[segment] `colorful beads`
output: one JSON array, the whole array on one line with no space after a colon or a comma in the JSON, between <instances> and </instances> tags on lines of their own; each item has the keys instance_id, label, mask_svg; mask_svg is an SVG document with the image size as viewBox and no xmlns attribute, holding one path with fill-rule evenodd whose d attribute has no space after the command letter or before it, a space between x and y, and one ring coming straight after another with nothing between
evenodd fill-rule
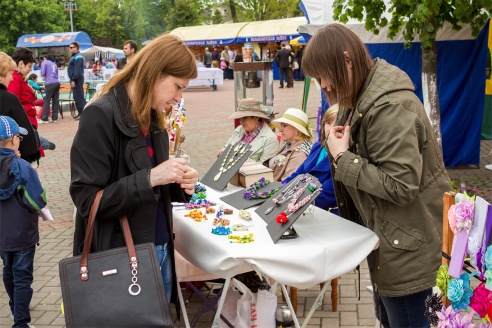
<instances>
[{"instance_id":1,"label":"colorful beads","mask_svg":"<svg viewBox=\"0 0 492 328\"><path fill-rule=\"evenodd\" d=\"M245 210L239 210L239 214L240 218L247 221L251 221L252 220L251 213Z\"/></svg>"},{"instance_id":2,"label":"colorful beads","mask_svg":"<svg viewBox=\"0 0 492 328\"><path fill-rule=\"evenodd\" d=\"M230 224L230 220L226 219L219 218L215 218L213 222L213 226L228 226Z\"/></svg>"},{"instance_id":3,"label":"colorful beads","mask_svg":"<svg viewBox=\"0 0 492 328\"><path fill-rule=\"evenodd\" d=\"M230 239L230 243L239 243L243 244L252 242L254 241L253 234L253 233L248 234L250 235L246 235L246 234L241 237L242 236L232 235L228 236L228 239Z\"/></svg>"},{"instance_id":4,"label":"colorful beads","mask_svg":"<svg viewBox=\"0 0 492 328\"><path fill-rule=\"evenodd\" d=\"M233 214L233 210L231 209L226 208L225 210L224 208L224 214L229 215Z\"/></svg>"},{"instance_id":5,"label":"colorful beads","mask_svg":"<svg viewBox=\"0 0 492 328\"><path fill-rule=\"evenodd\" d=\"M218 235L227 235L231 234L231 229L227 227L219 226L215 228L212 228L212 233Z\"/></svg>"},{"instance_id":6,"label":"colorful beads","mask_svg":"<svg viewBox=\"0 0 492 328\"><path fill-rule=\"evenodd\" d=\"M193 200L186 204L185 203L185 208L187 209L191 209L195 208L195 209L209 206L215 206L216 204L216 203L209 201L205 199L200 199L198 200Z\"/></svg>"},{"instance_id":7,"label":"colorful beads","mask_svg":"<svg viewBox=\"0 0 492 328\"><path fill-rule=\"evenodd\" d=\"M206 214L211 214L216 212L217 211L213 208L211 207L207 207L209 208L206 208Z\"/></svg>"},{"instance_id":8,"label":"colorful beads","mask_svg":"<svg viewBox=\"0 0 492 328\"><path fill-rule=\"evenodd\" d=\"M315 183L309 183L308 188L309 191L314 192L316 190L317 186Z\"/></svg>"},{"instance_id":9,"label":"colorful beads","mask_svg":"<svg viewBox=\"0 0 492 328\"><path fill-rule=\"evenodd\" d=\"M248 231L248 227L246 225L239 223L240 224L236 224L232 225L231 230L234 231Z\"/></svg>"},{"instance_id":10,"label":"colorful beads","mask_svg":"<svg viewBox=\"0 0 492 328\"><path fill-rule=\"evenodd\" d=\"M183 215L186 217L189 217L193 219L194 221L198 222L202 222L203 218L205 220L209 219L200 211L202 210L193 210L187 214Z\"/></svg>"}]
</instances>

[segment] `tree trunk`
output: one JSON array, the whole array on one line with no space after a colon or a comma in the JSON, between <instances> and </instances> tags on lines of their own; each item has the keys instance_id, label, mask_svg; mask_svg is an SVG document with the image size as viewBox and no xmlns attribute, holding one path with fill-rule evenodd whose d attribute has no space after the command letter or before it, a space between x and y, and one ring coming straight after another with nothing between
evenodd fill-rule
<instances>
[{"instance_id":1,"label":"tree trunk","mask_svg":"<svg viewBox=\"0 0 492 328\"><path fill-rule=\"evenodd\" d=\"M234 0L229 0L229 1L231 16L232 21L235 23L238 21L237 16Z\"/></svg>"},{"instance_id":2,"label":"tree trunk","mask_svg":"<svg viewBox=\"0 0 492 328\"><path fill-rule=\"evenodd\" d=\"M440 125L440 110L437 86L437 54L436 43L434 40L430 48L422 48L422 81L423 101L425 110L435 133L438 143L442 151L442 139Z\"/></svg>"}]
</instances>

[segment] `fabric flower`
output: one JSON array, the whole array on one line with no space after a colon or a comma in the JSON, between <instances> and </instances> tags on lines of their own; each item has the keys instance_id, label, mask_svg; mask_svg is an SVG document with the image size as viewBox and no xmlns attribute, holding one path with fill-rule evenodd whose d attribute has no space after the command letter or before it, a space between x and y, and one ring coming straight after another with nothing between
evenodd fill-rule
<instances>
[{"instance_id":1,"label":"fabric flower","mask_svg":"<svg viewBox=\"0 0 492 328\"><path fill-rule=\"evenodd\" d=\"M473 199L464 194L462 199L459 203L455 205L456 225L458 231L465 228L468 233L472 225L472 221L474 216L474 204Z\"/></svg>"},{"instance_id":2,"label":"fabric flower","mask_svg":"<svg viewBox=\"0 0 492 328\"><path fill-rule=\"evenodd\" d=\"M487 270L485 271L484 276L486 279L486 283L485 287L489 290L492 290L492 247L489 246L485 254L485 260L484 258L485 265Z\"/></svg>"},{"instance_id":3,"label":"fabric flower","mask_svg":"<svg viewBox=\"0 0 492 328\"><path fill-rule=\"evenodd\" d=\"M425 302L425 306L426 310L424 314L427 318L432 326L434 326L438 325L439 319L436 313L440 311L442 307L442 305L441 301L442 295L434 294L427 297L426 296Z\"/></svg>"},{"instance_id":4,"label":"fabric flower","mask_svg":"<svg viewBox=\"0 0 492 328\"><path fill-rule=\"evenodd\" d=\"M437 273L436 278L436 285L440 290L443 296L447 296L448 284L451 279L452 279L450 275L448 273L448 266L446 265L441 265Z\"/></svg>"},{"instance_id":5,"label":"fabric flower","mask_svg":"<svg viewBox=\"0 0 492 328\"><path fill-rule=\"evenodd\" d=\"M454 321L461 311L462 310L455 311L452 307L452 306L447 307L447 308L443 306L441 310L441 311L436 313L439 319L438 328L444 328L453 327Z\"/></svg>"},{"instance_id":6,"label":"fabric flower","mask_svg":"<svg viewBox=\"0 0 492 328\"><path fill-rule=\"evenodd\" d=\"M472 290L471 290L469 277L467 273L463 273L458 279L453 279L449 282L448 289L448 298L452 303L452 307L456 310L460 309L464 309L470 304L470 299L473 294Z\"/></svg>"},{"instance_id":7,"label":"fabric flower","mask_svg":"<svg viewBox=\"0 0 492 328\"><path fill-rule=\"evenodd\" d=\"M449 208L448 213L448 220L450 227L454 234L457 234L458 232L456 225L456 220L455 205L453 205Z\"/></svg>"},{"instance_id":8,"label":"fabric flower","mask_svg":"<svg viewBox=\"0 0 492 328\"><path fill-rule=\"evenodd\" d=\"M487 315L490 305L492 301L492 292L485 288L485 284L481 283L478 287L475 288L473 295L470 299L470 306L482 319Z\"/></svg>"}]
</instances>

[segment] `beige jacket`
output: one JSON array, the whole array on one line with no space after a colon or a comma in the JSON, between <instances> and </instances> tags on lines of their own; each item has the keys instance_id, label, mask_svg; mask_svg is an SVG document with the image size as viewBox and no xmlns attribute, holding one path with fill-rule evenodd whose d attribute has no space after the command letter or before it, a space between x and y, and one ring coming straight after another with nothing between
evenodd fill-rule
<instances>
[{"instance_id":1,"label":"beige jacket","mask_svg":"<svg viewBox=\"0 0 492 328\"><path fill-rule=\"evenodd\" d=\"M280 182L291 175L306 159L312 147L312 143L308 141L304 140L299 140L292 144L287 151L280 155L288 145L286 142L282 142L275 153L267 160L264 163L265 166L269 166L273 171L274 180ZM274 158L278 156L275 160L271 166L269 164L270 159Z\"/></svg>"}]
</instances>

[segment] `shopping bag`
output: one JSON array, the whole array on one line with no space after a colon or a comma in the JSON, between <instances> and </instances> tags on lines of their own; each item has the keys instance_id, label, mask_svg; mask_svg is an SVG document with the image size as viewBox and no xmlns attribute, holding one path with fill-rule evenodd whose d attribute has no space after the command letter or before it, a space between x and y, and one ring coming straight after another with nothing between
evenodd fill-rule
<instances>
[{"instance_id":1,"label":"shopping bag","mask_svg":"<svg viewBox=\"0 0 492 328\"><path fill-rule=\"evenodd\" d=\"M150 243L134 245L126 215L119 218L127 246L89 254L95 218L103 191L99 191L91 208L82 255L66 259L60 261L59 268L63 301L65 312L65 320L67 328L76 327L173 327L170 308L165 292L154 245Z\"/></svg>"},{"instance_id":2,"label":"shopping bag","mask_svg":"<svg viewBox=\"0 0 492 328\"><path fill-rule=\"evenodd\" d=\"M275 315L277 307L277 297L276 293L277 287L277 282L272 286L271 286L269 290L259 290L256 297L257 323L257 327L273 328L276 327Z\"/></svg>"}]
</instances>

